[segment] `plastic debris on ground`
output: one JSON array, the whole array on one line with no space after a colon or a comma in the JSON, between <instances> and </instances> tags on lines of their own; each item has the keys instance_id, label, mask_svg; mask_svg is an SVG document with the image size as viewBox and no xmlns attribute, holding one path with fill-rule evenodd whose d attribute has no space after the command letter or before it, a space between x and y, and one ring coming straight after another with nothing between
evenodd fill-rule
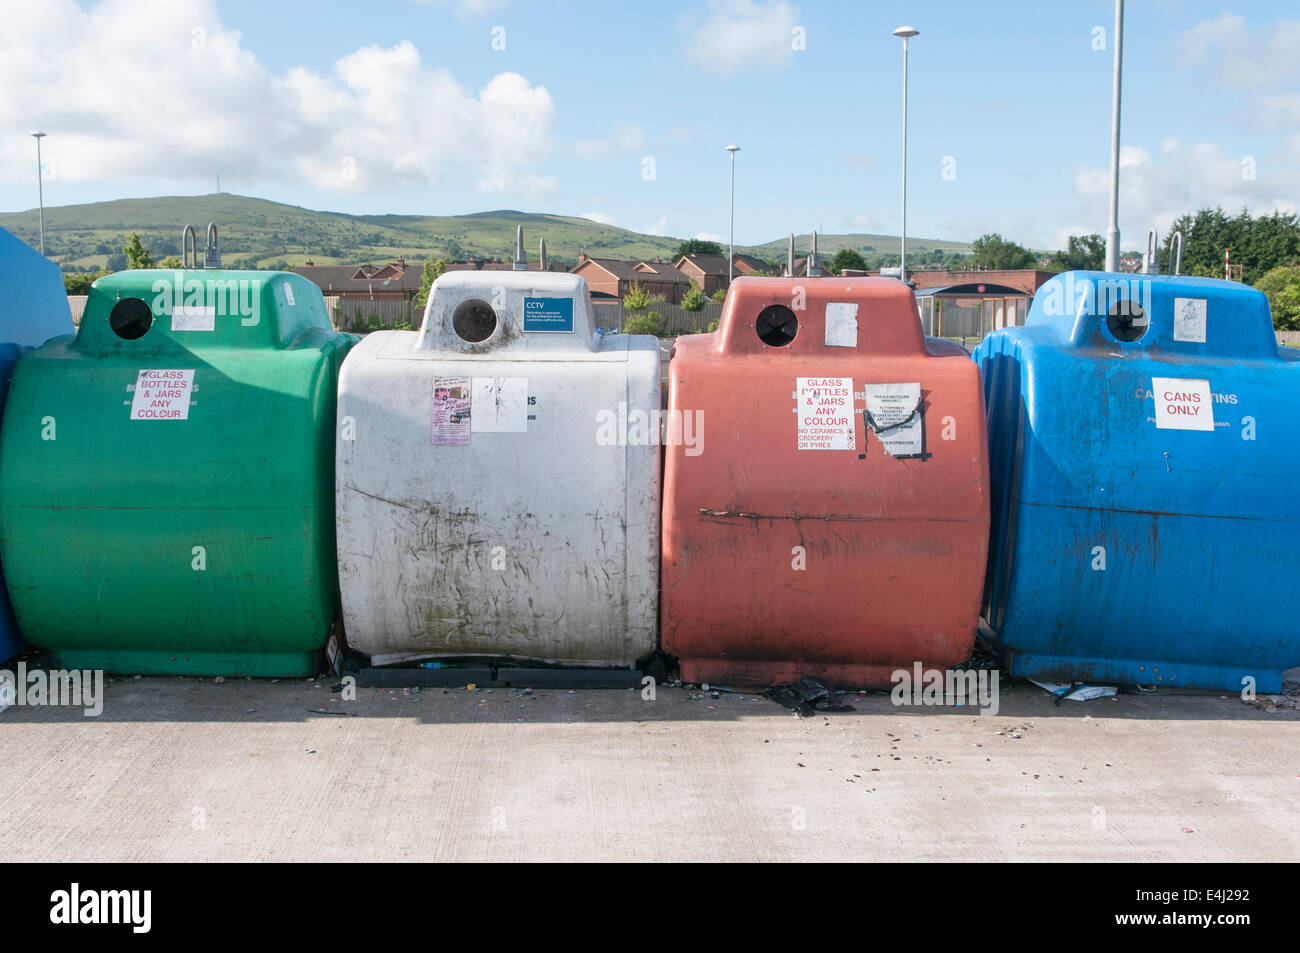
<instances>
[{"instance_id":1,"label":"plastic debris on ground","mask_svg":"<svg viewBox=\"0 0 1300 953\"><path fill-rule=\"evenodd\" d=\"M764 692L764 696L803 717L809 717L815 712L845 712L856 710L851 706L839 703L835 699L835 689L823 680L808 675L787 686L775 686Z\"/></svg>"},{"instance_id":2,"label":"plastic debris on ground","mask_svg":"<svg viewBox=\"0 0 1300 953\"><path fill-rule=\"evenodd\" d=\"M1097 686L1084 683L1070 683L1058 681L1052 682L1042 681L1030 678L1029 681L1062 700L1088 701L1096 698L1116 696L1118 690L1116 686Z\"/></svg>"}]
</instances>

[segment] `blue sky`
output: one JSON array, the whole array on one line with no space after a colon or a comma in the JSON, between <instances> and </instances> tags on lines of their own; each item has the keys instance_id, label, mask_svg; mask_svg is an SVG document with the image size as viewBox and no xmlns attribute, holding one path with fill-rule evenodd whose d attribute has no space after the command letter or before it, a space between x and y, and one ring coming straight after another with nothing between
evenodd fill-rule
<instances>
[{"instance_id":1,"label":"blue sky","mask_svg":"<svg viewBox=\"0 0 1300 953\"><path fill-rule=\"evenodd\" d=\"M52 0L35 6L4 0L18 9L0 40L0 210L35 206L33 127L46 130L47 206L142 195L210 193L219 171L223 190L323 209L360 213L452 214L502 208L587 215L638 230L681 236L726 236L729 142L738 143L736 239L754 244L807 229L896 233L899 219L901 44L890 32L904 22L920 30L910 53L909 235L967 241L990 230L1038 247L1058 247L1069 233L1106 230L1113 0L967 2L791 2L747 0L601 4L531 0L371 0L367 3L228 0ZM1199 205L1295 210L1300 201L1300 11L1292 1L1128 0L1125 26L1124 171L1121 217L1125 248L1141 245L1147 230Z\"/></svg>"}]
</instances>

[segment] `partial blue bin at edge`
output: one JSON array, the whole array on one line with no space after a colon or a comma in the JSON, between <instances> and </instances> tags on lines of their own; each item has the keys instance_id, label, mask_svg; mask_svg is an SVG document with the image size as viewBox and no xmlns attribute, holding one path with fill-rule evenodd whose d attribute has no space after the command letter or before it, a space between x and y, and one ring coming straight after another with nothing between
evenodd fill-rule
<instances>
[{"instance_id":1,"label":"partial blue bin at edge","mask_svg":"<svg viewBox=\"0 0 1300 953\"><path fill-rule=\"evenodd\" d=\"M1211 279L1071 271L1050 279L1036 294L1024 327L997 330L973 352L982 372L989 418L993 520L983 616L1013 674L1035 678L1235 690L1278 691L1283 670L1300 664L1300 407L1300 353L1278 345L1265 295L1243 284Z\"/></svg>"},{"instance_id":2,"label":"partial blue bin at edge","mask_svg":"<svg viewBox=\"0 0 1300 953\"><path fill-rule=\"evenodd\" d=\"M51 338L75 332L60 267L0 227L0 416L15 365L24 352L41 345ZM0 662L7 661L22 645L0 569Z\"/></svg>"}]
</instances>

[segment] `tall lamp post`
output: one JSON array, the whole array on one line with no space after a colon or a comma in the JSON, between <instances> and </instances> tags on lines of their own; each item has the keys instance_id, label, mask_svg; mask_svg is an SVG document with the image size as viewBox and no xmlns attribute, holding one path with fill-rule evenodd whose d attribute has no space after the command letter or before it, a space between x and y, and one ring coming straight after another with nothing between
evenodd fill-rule
<instances>
[{"instance_id":1,"label":"tall lamp post","mask_svg":"<svg viewBox=\"0 0 1300 953\"><path fill-rule=\"evenodd\" d=\"M735 182L735 155L741 148L735 144L724 147L731 155L730 219L728 291L734 276L734 220L735 192L734 188Z\"/></svg>"},{"instance_id":2,"label":"tall lamp post","mask_svg":"<svg viewBox=\"0 0 1300 953\"><path fill-rule=\"evenodd\" d=\"M1118 225L1118 207L1122 57L1122 37L1124 0L1116 0L1114 39L1114 61L1112 121L1111 174L1110 212L1109 225L1106 239L1105 270L1112 273L1119 271L1119 252L1120 235Z\"/></svg>"},{"instance_id":3,"label":"tall lamp post","mask_svg":"<svg viewBox=\"0 0 1300 953\"><path fill-rule=\"evenodd\" d=\"M903 40L903 136L902 143L903 157L902 180L902 224L900 240L900 276L902 281L907 282L905 255L906 251L907 141L907 88L908 44L909 38L919 35L919 31L909 26L901 26L892 32Z\"/></svg>"},{"instance_id":4,"label":"tall lamp post","mask_svg":"<svg viewBox=\"0 0 1300 953\"><path fill-rule=\"evenodd\" d=\"M43 257L45 254L43 212L43 171L41 161L41 139L47 135L42 131L34 131L30 134L36 141L38 165L38 189L40 241L40 251Z\"/></svg>"}]
</instances>

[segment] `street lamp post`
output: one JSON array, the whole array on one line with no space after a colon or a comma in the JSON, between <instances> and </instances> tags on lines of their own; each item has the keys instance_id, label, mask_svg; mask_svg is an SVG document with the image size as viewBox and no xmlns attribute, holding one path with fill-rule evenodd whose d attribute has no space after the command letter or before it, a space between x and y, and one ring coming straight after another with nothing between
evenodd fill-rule
<instances>
[{"instance_id":1,"label":"street lamp post","mask_svg":"<svg viewBox=\"0 0 1300 953\"><path fill-rule=\"evenodd\" d=\"M735 203L734 199L735 193L734 187L735 183L735 155L741 148L736 145L730 145L724 148L731 154L730 221L729 250L728 291L734 276L734 209Z\"/></svg>"},{"instance_id":2,"label":"street lamp post","mask_svg":"<svg viewBox=\"0 0 1300 953\"><path fill-rule=\"evenodd\" d=\"M34 131L30 134L36 139L38 166L38 199L40 239L40 251L43 257L45 254L43 212L43 173L41 161L41 139L47 135L42 131Z\"/></svg>"},{"instance_id":3,"label":"street lamp post","mask_svg":"<svg viewBox=\"0 0 1300 953\"><path fill-rule=\"evenodd\" d=\"M1114 39L1114 62L1112 120L1111 174L1110 216L1106 242L1106 256L1105 269L1109 272L1118 272L1120 235L1118 225L1118 206L1122 59L1122 35L1124 0L1116 0Z\"/></svg>"},{"instance_id":4,"label":"street lamp post","mask_svg":"<svg viewBox=\"0 0 1300 953\"><path fill-rule=\"evenodd\" d=\"M919 35L919 31L909 26L902 26L893 31L894 35L903 39L903 128L902 151L903 158L902 177L902 217L900 243L900 276L902 281L907 282L905 254L906 250L907 142L907 88L908 44L909 38Z\"/></svg>"}]
</instances>

